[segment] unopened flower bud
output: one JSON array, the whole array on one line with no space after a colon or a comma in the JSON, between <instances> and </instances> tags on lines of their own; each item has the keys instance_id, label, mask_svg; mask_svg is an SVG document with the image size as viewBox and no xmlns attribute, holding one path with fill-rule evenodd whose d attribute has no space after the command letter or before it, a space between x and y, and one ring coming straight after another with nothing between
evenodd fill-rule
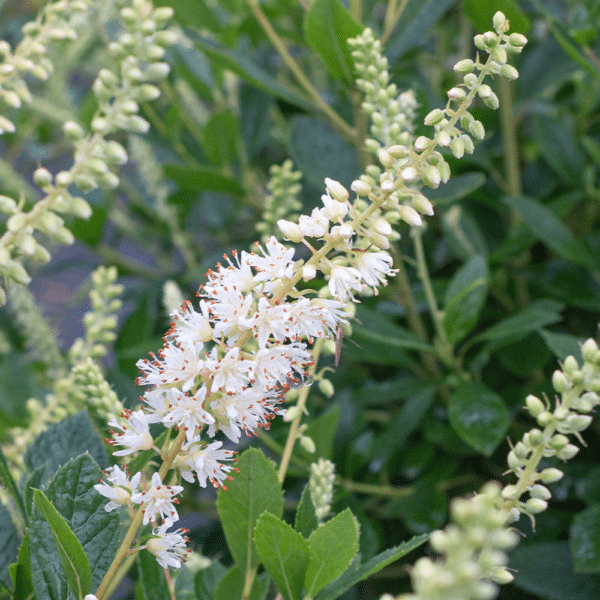
<instances>
[{"instance_id":1,"label":"unopened flower bud","mask_svg":"<svg viewBox=\"0 0 600 600\"><path fill-rule=\"evenodd\" d=\"M283 419L286 422L291 422L301 415L301 411L298 406L294 405L287 409Z\"/></svg>"},{"instance_id":2,"label":"unopened flower bud","mask_svg":"<svg viewBox=\"0 0 600 600\"><path fill-rule=\"evenodd\" d=\"M470 59L463 59L454 65L454 70L460 73L471 73L474 69L475 66L473 61Z\"/></svg>"},{"instance_id":3,"label":"unopened flower bud","mask_svg":"<svg viewBox=\"0 0 600 600\"><path fill-rule=\"evenodd\" d=\"M319 380L318 386L320 391L328 398L331 398L335 392L334 387L330 380L324 378Z\"/></svg>"},{"instance_id":4,"label":"unopened flower bud","mask_svg":"<svg viewBox=\"0 0 600 600\"><path fill-rule=\"evenodd\" d=\"M536 498L529 498L525 503L525 507L528 513L533 514L539 514L547 509L548 503L542 499Z\"/></svg>"},{"instance_id":5,"label":"unopened flower bud","mask_svg":"<svg viewBox=\"0 0 600 600\"><path fill-rule=\"evenodd\" d=\"M555 390L560 393L564 392L571 386L567 378L563 372L559 370L555 370L553 374L552 379L552 383Z\"/></svg>"},{"instance_id":6,"label":"unopened flower bud","mask_svg":"<svg viewBox=\"0 0 600 600\"><path fill-rule=\"evenodd\" d=\"M428 216L432 216L434 213L433 205L431 203L423 194L417 193L412 198L412 203L414 208L419 212Z\"/></svg>"},{"instance_id":7,"label":"unopened flower bud","mask_svg":"<svg viewBox=\"0 0 600 600\"><path fill-rule=\"evenodd\" d=\"M427 126L432 126L437 124L441 122L444 117L444 113L441 109L437 108L426 115L423 123Z\"/></svg>"},{"instance_id":8,"label":"unopened flower bud","mask_svg":"<svg viewBox=\"0 0 600 600\"><path fill-rule=\"evenodd\" d=\"M339 202L344 203L349 197L349 193L345 187L340 183L334 180L325 177L325 182L326 188L331 197Z\"/></svg>"},{"instance_id":9,"label":"unopened flower bud","mask_svg":"<svg viewBox=\"0 0 600 600\"><path fill-rule=\"evenodd\" d=\"M469 126L469 133L479 140L483 140L485 137L485 130L483 125L479 120L474 120Z\"/></svg>"},{"instance_id":10,"label":"unopened flower bud","mask_svg":"<svg viewBox=\"0 0 600 600\"><path fill-rule=\"evenodd\" d=\"M514 47L522 47L526 45L528 40L525 36L519 33L512 33L509 37L509 44Z\"/></svg>"},{"instance_id":11,"label":"unopened flower bud","mask_svg":"<svg viewBox=\"0 0 600 600\"><path fill-rule=\"evenodd\" d=\"M502 498L509 500L517 500L520 496L518 491L517 486L511 484L504 487L502 491Z\"/></svg>"},{"instance_id":12,"label":"unopened flower bud","mask_svg":"<svg viewBox=\"0 0 600 600\"><path fill-rule=\"evenodd\" d=\"M55 178L56 185L60 187L68 187L72 182L72 176L70 172L65 170L58 172Z\"/></svg>"},{"instance_id":13,"label":"unopened flower bud","mask_svg":"<svg viewBox=\"0 0 600 600\"><path fill-rule=\"evenodd\" d=\"M464 85L469 89L470 89L474 88L477 84L477 77L475 74L471 73L464 76L463 81Z\"/></svg>"},{"instance_id":14,"label":"unopened flower bud","mask_svg":"<svg viewBox=\"0 0 600 600\"><path fill-rule=\"evenodd\" d=\"M483 34L483 39L485 44L487 48L491 48L497 45L499 41L498 36L494 32L488 31Z\"/></svg>"},{"instance_id":15,"label":"unopened flower bud","mask_svg":"<svg viewBox=\"0 0 600 600\"><path fill-rule=\"evenodd\" d=\"M361 180L354 180L351 185L351 190L355 192L359 196L367 196L372 190L372 186L365 182Z\"/></svg>"},{"instance_id":16,"label":"unopened flower bud","mask_svg":"<svg viewBox=\"0 0 600 600\"><path fill-rule=\"evenodd\" d=\"M459 87L454 87L449 90L448 90L447 94L450 99L458 102L462 102L466 97L466 93L465 90Z\"/></svg>"},{"instance_id":17,"label":"unopened flower bud","mask_svg":"<svg viewBox=\"0 0 600 600\"><path fill-rule=\"evenodd\" d=\"M565 475L562 471L554 467L550 467L542 470L539 475L540 480L545 484L551 484L556 482L560 480Z\"/></svg>"},{"instance_id":18,"label":"unopened flower bud","mask_svg":"<svg viewBox=\"0 0 600 600\"><path fill-rule=\"evenodd\" d=\"M426 149L431 141L431 139L425 136L418 136L414 142L414 148L417 152L421 152Z\"/></svg>"},{"instance_id":19,"label":"unopened flower bud","mask_svg":"<svg viewBox=\"0 0 600 600\"><path fill-rule=\"evenodd\" d=\"M422 226L422 220L418 212L413 208L407 205L403 205L399 207L398 212L400 213L400 217L408 224L412 226Z\"/></svg>"},{"instance_id":20,"label":"unopened flower bud","mask_svg":"<svg viewBox=\"0 0 600 600\"><path fill-rule=\"evenodd\" d=\"M465 145L461 138L454 138L449 145L451 151L455 158L459 159L463 157L465 149Z\"/></svg>"},{"instance_id":21,"label":"unopened flower bud","mask_svg":"<svg viewBox=\"0 0 600 600\"><path fill-rule=\"evenodd\" d=\"M579 448L572 444L568 444L563 448L556 453L556 457L560 460L566 461L571 459L579 452Z\"/></svg>"},{"instance_id":22,"label":"unopened flower bud","mask_svg":"<svg viewBox=\"0 0 600 600\"><path fill-rule=\"evenodd\" d=\"M414 181L417 177L418 174L414 167L408 167L404 169L403 169L401 173L400 174L401 179L406 182L410 182Z\"/></svg>"},{"instance_id":23,"label":"unopened flower bud","mask_svg":"<svg viewBox=\"0 0 600 600\"><path fill-rule=\"evenodd\" d=\"M495 29L497 30L502 29L506 21L506 17L505 16L501 11L498 11L494 14L493 19L493 24Z\"/></svg>"},{"instance_id":24,"label":"unopened flower bud","mask_svg":"<svg viewBox=\"0 0 600 600\"><path fill-rule=\"evenodd\" d=\"M385 168L389 168L393 166L395 162L395 159L386 151L383 150L378 153L378 158L380 162Z\"/></svg>"},{"instance_id":25,"label":"unopened flower bud","mask_svg":"<svg viewBox=\"0 0 600 600\"><path fill-rule=\"evenodd\" d=\"M68 121L63 124L63 129L67 137L72 141L77 141L83 138L84 134L84 130L80 125L73 121Z\"/></svg>"},{"instance_id":26,"label":"unopened flower bud","mask_svg":"<svg viewBox=\"0 0 600 600\"><path fill-rule=\"evenodd\" d=\"M392 233L392 228L389 222L382 218L377 218L373 223L373 227L374 231L375 231L381 235L388 236Z\"/></svg>"},{"instance_id":27,"label":"unopened flower bud","mask_svg":"<svg viewBox=\"0 0 600 600\"><path fill-rule=\"evenodd\" d=\"M406 157L408 154L408 148L403 145L393 145L388 148L387 151L392 157L398 159Z\"/></svg>"},{"instance_id":28,"label":"unopened flower bud","mask_svg":"<svg viewBox=\"0 0 600 600\"><path fill-rule=\"evenodd\" d=\"M390 237L382 235L376 232L371 231L368 236L369 242L379 249L385 250L389 249L390 245Z\"/></svg>"},{"instance_id":29,"label":"unopened flower bud","mask_svg":"<svg viewBox=\"0 0 600 600\"><path fill-rule=\"evenodd\" d=\"M586 429L591 424L592 418L591 416L575 414L570 414L566 419L564 425L565 430L572 432L580 432Z\"/></svg>"},{"instance_id":30,"label":"unopened flower bud","mask_svg":"<svg viewBox=\"0 0 600 600\"><path fill-rule=\"evenodd\" d=\"M282 219L277 221L277 224L284 238L295 243L301 242L304 236L302 234L299 227L296 223Z\"/></svg>"},{"instance_id":31,"label":"unopened flower bud","mask_svg":"<svg viewBox=\"0 0 600 600\"><path fill-rule=\"evenodd\" d=\"M299 442L303 449L307 452L311 454L315 453L316 449L316 446L314 442L311 437L305 436L301 436L299 440Z\"/></svg>"},{"instance_id":32,"label":"unopened flower bud","mask_svg":"<svg viewBox=\"0 0 600 600\"><path fill-rule=\"evenodd\" d=\"M497 46L492 49L491 56L493 60L503 66L507 61L507 54L506 49L500 46Z\"/></svg>"},{"instance_id":33,"label":"unopened flower bud","mask_svg":"<svg viewBox=\"0 0 600 600\"><path fill-rule=\"evenodd\" d=\"M302 277L304 281L308 281L315 278L317 273L316 269L314 266L310 265L304 265L302 268Z\"/></svg>"},{"instance_id":34,"label":"unopened flower bud","mask_svg":"<svg viewBox=\"0 0 600 600\"><path fill-rule=\"evenodd\" d=\"M428 187L435 188L439 187L441 180L441 176L440 172L437 167L432 166L434 165L429 165L425 170L422 176L423 181Z\"/></svg>"},{"instance_id":35,"label":"unopened flower bud","mask_svg":"<svg viewBox=\"0 0 600 600\"><path fill-rule=\"evenodd\" d=\"M353 229L349 223L345 223L337 228L337 233L341 238L345 240L349 240L353 237L354 233Z\"/></svg>"},{"instance_id":36,"label":"unopened flower bud","mask_svg":"<svg viewBox=\"0 0 600 600\"><path fill-rule=\"evenodd\" d=\"M44 188L52 183L52 175L48 169L42 168L37 168L33 174L33 178L35 182L40 188Z\"/></svg>"},{"instance_id":37,"label":"unopened flower bud","mask_svg":"<svg viewBox=\"0 0 600 600\"><path fill-rule=\"evenodd\" d=\"M598 346L596 342L591 338L582 344L581 350L584 361L591 362L595 360L597 356L598 350Z\"/></svg>"},{"instance_id":38,"label":"unopened flower bud","mask_svg":"<svg viewBox=\"0 0 600 600\"><path fill-rule=\"evenodd\" d=\"M544 404L540 399L535 396L530 394L526 399L526 406L528 411L532 417L536 417L543 412L546 408Z\"/></svg>"}]
</instances>

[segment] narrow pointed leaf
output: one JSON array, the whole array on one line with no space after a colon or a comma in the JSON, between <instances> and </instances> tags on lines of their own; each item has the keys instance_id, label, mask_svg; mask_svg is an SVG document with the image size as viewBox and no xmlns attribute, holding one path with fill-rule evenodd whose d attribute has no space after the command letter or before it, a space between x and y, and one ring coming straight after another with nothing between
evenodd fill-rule
<instances>
[{"instance_id":1,"label":"narrow pointed leaf","mask_svg":"<svg viewBox=\"0 0 600 600\"><path fill-rule=\"evenodd\" d=\"M348 508L312 533L308 540L310 562L305 576L304 587L306 597L313 597L324 587L341 575L351 564L358 552L359 532L359 523Z\"/></svg>"},{"instance_id":2,"label":"narrow pointed leaf","mask_svg":"<svg viewBox=\"0 0 600 600\"><path fill-rule=\"evenodd\" d=\"M28 516L25 507L24 499L19 491L10 471L6 458L0 445L0 481L5 488L6 488L13 499L26 525L28 521Z\"/></svg>"},{"instance_id":3,"label":"narrow pointed leaf","mask_svg":"<svg viewBox=\"0 0 600 600\"><path fill-rule=\"evenodd\" d=\"M301 534L304 538L308 538L314 530L318 529L318 521L316 516L315 509L311 496L311 495L308 483L304 489L296 512L294 529Z\"/></svg>"},{"instance_id":4,"label":"narrow pointed leaf","mask_svg":"<svg viewBox=\"0 0 600 600\"><path fill-rule=\"evenodd\" d=\"M306 570L308 565L308 542L287 523L269 513L265 512L261 515L254 529L254 543L263 564L272 579L285 600L299 600Z\"/></svg>"},{"instance_id":5,"label":"narrow pointed leaf","mask_svg":"<svg viewBox=\"0 0 600 600\"><path fill-rule=\"evenodd\" d=\"M575 573L600 573L600 504L594 504L576 515L571 526L569 538Z\"/></svg>"},{"instance_id":6,"label":"narrow pointed leaf","mask_svg":"<svg viewBox=\"0 0 600 600\"><path fill-rule=\"evenodd\" d=\"M143 550L137 553L136 559L140 573L139 581L140 585L140 589L143 596L143 600L163 600L170 597L169 589L163 568L158 563L155 556L146 550Z\"/></svg>"},{"instance_id":7,"label":"narrow pointed leaf","mask_svg":"<svg viewBox=\"0 0 600 600\"><path fill-rule=\"evenodd\" d=\"M92 575L89 562L81 544L65 520L47 498L41 490L34 490L34 502L48 524L60 556L63 568L70 586L77 599L81 600L90 592Z\"/></svg>"}]
</instances>

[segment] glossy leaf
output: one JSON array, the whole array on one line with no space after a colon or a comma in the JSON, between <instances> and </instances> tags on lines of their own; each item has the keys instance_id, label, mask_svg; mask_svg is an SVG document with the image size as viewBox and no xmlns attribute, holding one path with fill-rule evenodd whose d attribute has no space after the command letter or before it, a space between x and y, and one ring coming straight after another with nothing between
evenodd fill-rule
<instances>
[{"instance_id":1,"label":"glossy leaf","mask_svg":"<svg viewBox=\"0 0 600 600\"><path fill-rule=\"evenodd\" d=\"M495 0L493 4L486 0L464 0L463 5L466 14L472 22L479 34L492 29L492 20L496 11L501 11L510 22L510 31L516 31L522 34L526 34L531 27L530 21L526 14L521 9L515 0Z\"/></svg>"},{"instance_id":2,"label":"glossy leaf","mask_svg":"<svg viewBox=\"0 0 600 600\"><path fill-rule=\"evenodd\" d=\"M308 538L314 530L318 529L318 522L313 501L311 495L309 485L307 484L304 489L296 511L294 529L301 534L304 538Z\"/></svg>"},{"instance_id":3,"label":"glossy leaf","mask_svg":"<svg viewBox=\"0 0 600 600\"><path fill-rule=\"evenodd\" d=\"M479 314L485 302L489 288L489 273L485 259L481 256L475 256L455 273L445 294L443 324L449 341L452 345L460 341L469 334L478 321Z\"/></svg>"},{"instance_id":4,"label":"glossy leaf","mask_svg":"<svg viewBox=\"0 0 600 600\"><path fill-rule=\"evenodd\" d=\"M564 360L567 356L572 355L581 363L582 359L581 352L581 343L586 340L569 334L553 332L544 329L540 329L539 333L552 353L560 360Z\"/></svg>"},{"instance_id":5,"label":"glossy leaf","mask_svg":"<svg viewBox=\"0 0 600 600\"><path fill-rule=\"evenodd\" d=\"M236 598L242 598L242 594L245 580L243 572L237 567L233 567L227 571L220 581L215 592L214 597L210 600L230 600ZM263 600L266 596L268 590L269 580L265 572L254 578L252 587L249 596L243 596L249 600Z\"/></svg>"},{"instance_id":6,"label":"glossy leaf","mask_svg":"<svg viewBox=\"0 0 600 600\"><path fill-rule=\"evenodd\" d=\"M315 600L335 600L357 583L366 579L375 574L388 565L398 560L427 541L429 536L425 534L424 535L416 536L411 539L385 551L375 556L365 564L360 565L353 563L350 568L333 582L324 588L315 596Z\"/></svg>"},{"instance_id":7,"label":"glossy leaf","mask_svg":"<svg viewBox=\"0 0 600 600\"><path fill-rule=\"evenodd\" d=\"M502 398L489 389L480 382L474 381L462 384L451 396L449 402L449 414L450 422L458 435L468 444L486 456L490 456L498 445L503 440L509 425L509 414L505 403Z\"/></svg>"},{"instance_id":8,"label":"glossy leaf","mask_svg":"<svg viewBox=\"0 0 600 600\"><path fill-rule=\"evenodd\" d=\"M600 502L589 507L576 515L571 526L569 540L575 573L600 573Z\"/></svg>"},{"instance_id":9,"label":"glossy leaf","mask_svg":"<svg viewBox=\"0 0 600 600\"><path fill-rule=\"evenodd\" d=\"M307 462L312 462L316 456L328 459L332 459L333 455L334 441L335 435L340 418L340 407L336 405L330 410L320 415L309 423L305 433L309 437L315 442L315 454L306 452L303 448L299 448L295 451Z\"/></svg>"},{"instance_id":10,"label":"glossy leaf","mask_svg":"<svg viewBox=\"0 0 600 600\"><path fill-rule=\"evenodd\" d=\"M309 559L309 545L302 535L293 529L289 524L269 513L264 512L258 520L254 528L254 543L263 565L285 600L300 600L303 582Z\"/></svg>"},{"instance_id":11,"label":"glossy leaf","mask_svg":"<svg viewBox=\"0 0 600 600\"><path fill-rule=\"evenodd\" d=\"M387 511L388 514L397 511L400 515L405 525L410 532L417 535L428 533L443 526L447 519L448 511L448 497L437 488L437 481L435 477L427 476L421 478L416 485L414 493L391 504Z\"/></svg>"},{"instance_id":12,"label":"glossy leaf","mask_svg":"<svg viewBox=\"0 0 600 600\"><path fill-rule=\"evenodd\" d=\"M89 562L81 544L65 520L47 498L41 490L34 490L34 503L47 523L60 557L63 569L71 589L78 600L82 600L91 590L91 570Z\"/></svg>"},{"instance_id":13,"label":"glossy leaf","mask_svg":"<svg viewBox=\"0 0 600 600\"><path fill-rule=\"evenodd\" d=\"M198 600L214 600L216 590L221 580L227 571L226 567L223 566L221 562L215 560L208 568L200 570L196 575L195 580L195 592Z\"/></svg>"},{"instance_id":14,"label":"glossy leaf","mask_svg":"<svg viewBox=\"0 0 600 600\"><path fill-rule=\"evenodd\" d=\"M350 565L358 552L359 530L358 522L349 509L346 509L313 532L308 540L309 550L309 565L306 572L304 583L305 596L314 597L317 592L340 576Z\"/></svg>"},{"instance_id":15,"label":"glossy leaf","mask_svg":"<svg viewBox=\"0 0 600 600\"><path fill-rule=\"evenodd\" d=\"M169 589L163 568L158 563L155 556L148 551L142 550L136 554L136 560L140 574L139 580L140 590L143 596L143 600L163 600L170 596Z\"/></svg>"},{"instance_id":16,"label":"glossy leaf","mask_svg":"<svg viewBox=\"0 0 600 600\"><path fill-rule=\"evenodd\" d=\"M4 581L8 581L9 565L14 562L17 557L17 551L19 539L16 528L13 522L10 514L4 504L0 503L0 580Z\"/></svg>"},{"instance_id":17,"label":"glossy leaf","mask_svg":"<svg viewBox=\"0 0 600 600\"><path fill-rule=\"evenodd\" d=\"M259 559L252 542L252 532L257 520L263 512L267 511L278 517L283 516L283 493L274 464L258 449L250 448L241 455L237 467L241 470L236 475L226 491L221 489L218 494L217 507L230 551L238 567L243 570L256 568L259 563Z\"/></svg>"},{"instance_id":18,"label":"glossy leaf","mask_svg":"<svg viewBox=\"0 0 600 600\"><path fill-rule=\"evenodd\" d=\"M305 16L304 25L305 38L308 44L320 55L332 77L352 83L353 62L351 54L351 49L347 42L348 38L352 38L362 33L364 28L356 22L338 0L316 0L311 5Z\"/></svg>"},{"instance_id":19,"label":"glossy leaf","mask_svg":"<svg viewBox=\"0 0 600 600\"><path fill-rule=\"evenodd\" d=\"M244 191L240 184L236 179L222 174L221 170L217 167L210 166L194 167L184 167L177 165L169 164L171 165L164 165L163 169L165 176L179 184L184 190L205 191L212 191L223 192L238 196L243 195ZM181 205L181 197L177 196L178 204ZM195 200L190 197L189 202Z\"/></svg>"}]
</instances>

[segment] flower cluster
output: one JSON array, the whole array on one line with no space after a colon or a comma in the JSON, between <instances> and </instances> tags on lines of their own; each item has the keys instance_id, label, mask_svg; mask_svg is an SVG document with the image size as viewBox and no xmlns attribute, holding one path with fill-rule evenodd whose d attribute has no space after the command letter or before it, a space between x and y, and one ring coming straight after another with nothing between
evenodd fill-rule
<instances>
[{"instance_id":1,"label":"flower cluster","mask_svg":"<svg viewBox=\"0 0 600 600\"><path fill-rule=\"evenodd\" d=\"M43 264L49 261L50 253L33 235L40 231L59 244L71 244L75 240L60 214L89 219L92 210L86 200L69 192L70 185L76 184L83 193L98 187L115 188L120 180L114 171L128 160L127 152L117 141L104 138L119 129L144 134L149 128L149 123L138 115L139 103L155 99L161 94L154 83L168 74L170 65L160 61L165 52L165 46L175 42L176 34L170 30L160 30L173 14L171 7L154 8L149 0L134 0L133 6L122 9L120 13L126 29L108 48L116 62L114 70L102 69L92 87L99 104L91 122L92 133L86 133L79 124L69 120L64 126L65 135L75 144L74 162L70 169L61 171L54 176L46 168L40 167L34 173L34 181L46 195L27 212L23 212L24 197L18 202L7 196L0 196L0 211L8 215L7 230L0 238L0 274L19 283L28 284L31 278L22 263L27 258ZM6 302L4 289L0 288L0 305Z\"/></svg>"},{"instance_id":2,"label":"flower cluster","mask_svg":"<svg viewBox=\"0 0 600 600\"><path fill-rule=\"evenodd\" d=\"M330 513L333 494L333 488L335 477L335 465L331 461L321 458L316 462L311 463L310 470L309 488L311 493L311 497L315 510L317 520L320 525Z\"/></svg>"}]
</instances>

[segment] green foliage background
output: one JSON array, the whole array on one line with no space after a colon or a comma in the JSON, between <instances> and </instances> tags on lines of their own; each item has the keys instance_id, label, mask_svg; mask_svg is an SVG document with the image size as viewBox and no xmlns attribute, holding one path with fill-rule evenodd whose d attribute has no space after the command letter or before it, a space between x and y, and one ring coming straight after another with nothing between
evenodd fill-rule
<instances>
[{"instance_id":1,"label":"green foliage background","mask_svg":"<svg viewBox=\"0 0 600 600\"><path fill-rule=\"evenodd\" d=\"M340 481L335 496L335 513L350 508L360 524L362 561L411 537L445 525L450 498L469 494L491 478L503 481L508 439L517 440L534 423L520 410L528 393L553 395L550 378L559 360L572 353L581 361L578 343L597 334L600 311L600 39L600 6L594 1L439 0L398 2L317 0L310 2L267 0L261 9L314 87L347 127L323 113L286 67L247 1L167 0L188 42L171 49L168 59L173 68L158 100L141 108L153 127L147 137L121 136L131 156L117 191L88 193L94 211L91 220L69 223L77 241L72 249L53 249L54 260L35 276L32 288L66 345L77 330L84 292L73 289L99 263L116 265L125 288L126 306L106 375L126 407L136 406L135 361L160 347L170 318L161 301L164 282L174 280L191 299L208 269L233 248L248 249L258 236L253 226L260 220L269 167L291 157L302 175L304 213L319 205L325 176L349 185L373 159L361 147L368 129L353 84L350 55L343 41L369 25L383 40L394 83L417 93L421 115L445 104L445 92L458 81L450 65L474 54L472 35L490 29L493 12L501 9L529 42L516 64L521 76L515 83L493 82L501 103L497 112L478 105L472 113L486 125L486 140L460 162L448 157L454 174L449 183L428 194L436 209L422 236L427 264L452 354L441 354L415 263L414 241L406 226L393 254L402 271L377 297L362 299L351 336L360 348L345 342L340 367L331 376L336 394L330 399L311 389L309 429L320 455L335 462ZM593 600L600 588L600 430L597 422L584 435L588 446L565 469L565 478L554 486L549 510L539 517L535 534L524 520L519 524L526 537L513 556L516 584L502 588L501 599ZM95 109L89 83L108 59L104 47L113 25L110 19L82 32L76 45L54 48L56 72L45 84L36 84L34 102L15 113L18 132L2 137L0 194L24 194L33 203L39 192L28 178L39 162L54 172L69 162L70 149L60 129L65 119L87 122ZM27 424L24 401L44 388L43 366L30 360L10 312L1 312L0 441L8 427ZM189 486L180 514L188 515L193 545L228 566L231 562L212 496ZM343 597L368 599L407 590L407 571L394 563ZM307 477L310 454L297 450L285 484L284 514L291 518ZM0 35L11 42L18 42L20 26L35 16L36 5L4 2L0 14ZM280 419L254 443L277 458L289 427ZM190 597L200 597L210 585L202 580ZM385 19L390 6L403 10Z\"/></svg>"}]
</instances>

